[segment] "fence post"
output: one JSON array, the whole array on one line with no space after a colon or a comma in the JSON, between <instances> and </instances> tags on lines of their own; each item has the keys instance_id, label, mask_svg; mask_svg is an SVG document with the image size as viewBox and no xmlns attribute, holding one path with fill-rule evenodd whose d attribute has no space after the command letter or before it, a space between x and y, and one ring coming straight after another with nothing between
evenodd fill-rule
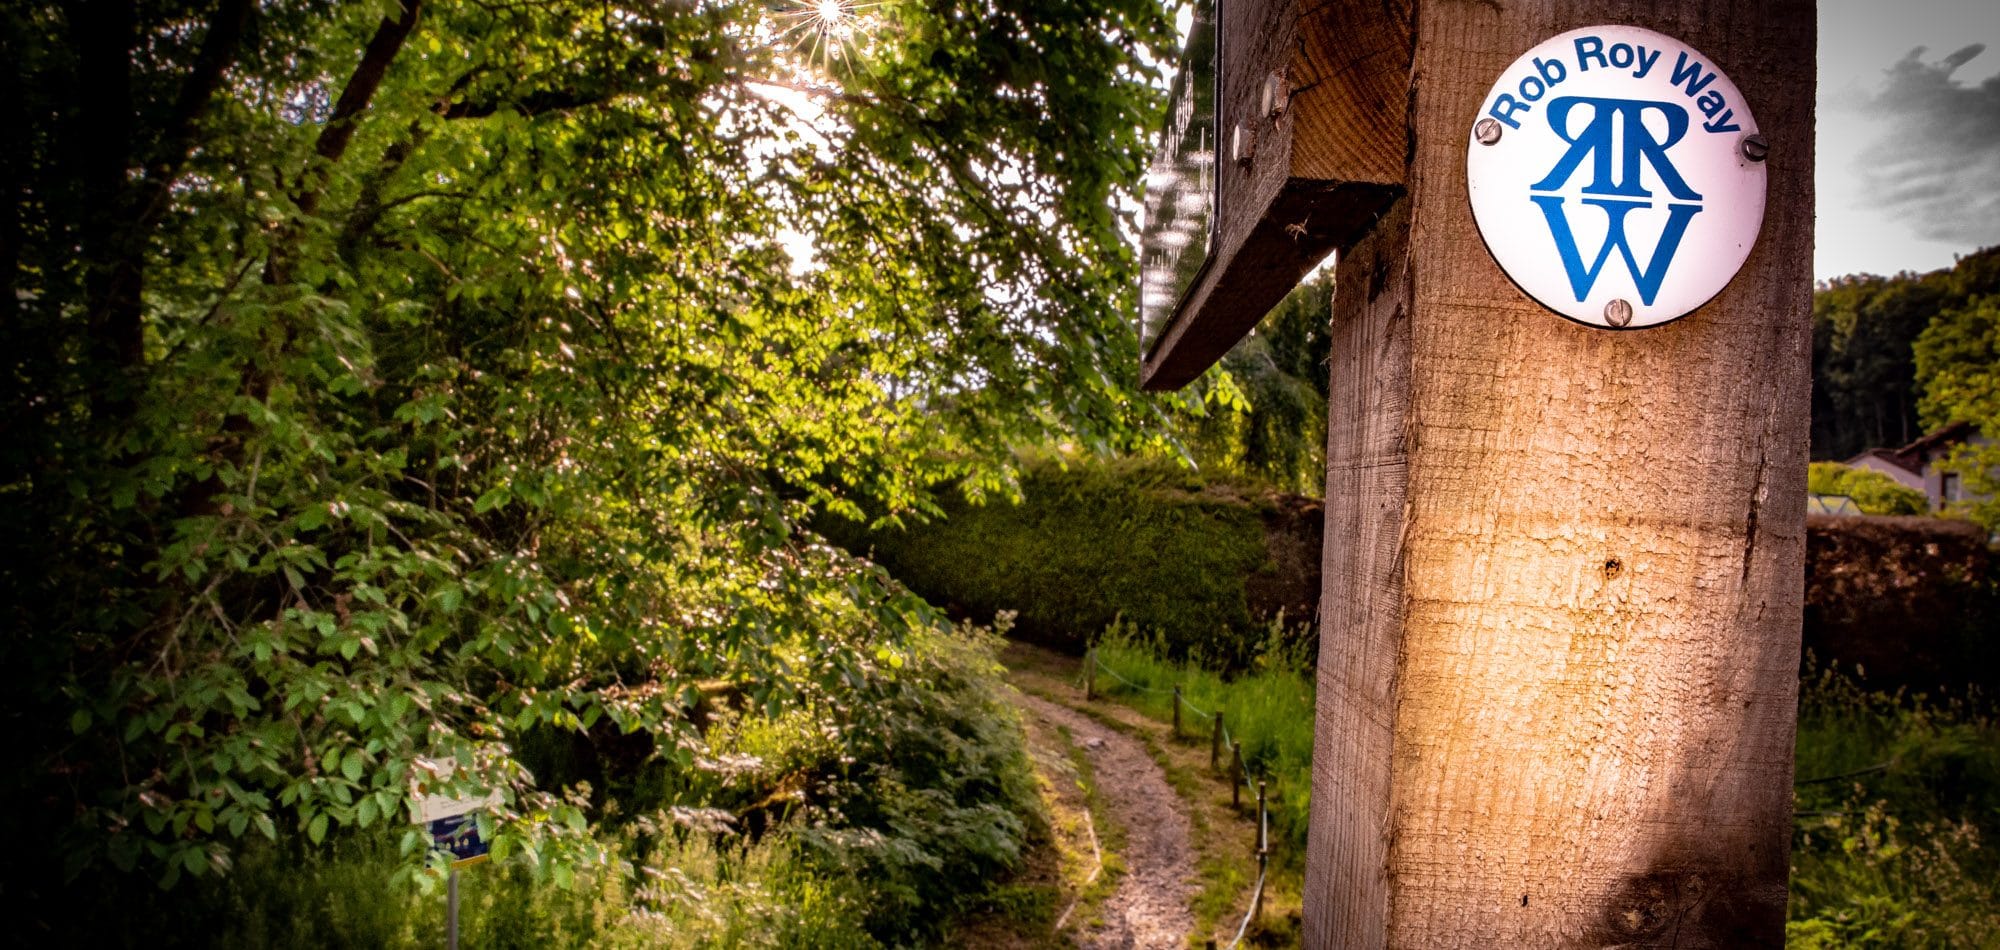
<instances>
[{"instance_id":1,"label":"fence post","mask_svg":"<svg viewBox=\"0 0 2000 950\"><path fill-rule=\"evenodd\" d=\"M1255 890L1249 918L1254 921L1260 918L1264 891L1263 884L1267 867L1269 849L1267 833L1268 825L1266 781L1261 779L1257 782L1258 820L1256 857L1259 871L1258 877L1259 885Z\"/></svg>"},{"instance_id":2,"label":"fence post","mask_svg":"<svg viewBox=\"0 0 2000 950\"><path fill-rule=\"evenodd\" d=\"M1177 739L1181 735L1182 719L1181 709L1182 699L1182 688L1177 683L1173 688L1173 711L1172 722L1173 736Z\"/></svg>"},{"instance_id":3,"label":"fence post","mask_svg":"<svg viewBox=\"0 0 2000 950\"><path fill-rule=\"evenodd\" d=\"M1220 764L1220 753L1222 737L1224 726L1224 712L1219 708L1214 715L1211 742L1211 771L1218 771Z\"/></svg>"},{"instance_id":4,"label":"fence post","mask_svg":"<svg viewBox=\"0 0 2000 950\"><path fill-rule=\"evenodd\" d=\"M1255 839L1255 851L1261 862L1268 849L1268 842L1266 837L1267 795L1266 780L1260 779L1257 783L1257 802L1258 824Z\"/></svg>"},{"instance_id":5,"label":"fence post","mask_svg":"<svg viewBox=\"0 0 2000 950\"><path fill-rule=\"evenodd\" d=\"M1087 650L1083 660L1085 681L1084 686L1084 699L1089 700L1094 699L1095 659L1095 652L1092 648Z\"/></svg>"},{"instance_id":6,"label":"fence post","mask_svg":"<svg viewBox=\"0 0 2000 950\"><path fill-rule=\"evenodd\" d=\"M1232 791L1232 807L1241 807L1240 795L1246 776L1246 772L1240 749L1240 743L1231 743L1233 759L1233 774L1231 783Z\"/></svg>"}]
</instances>

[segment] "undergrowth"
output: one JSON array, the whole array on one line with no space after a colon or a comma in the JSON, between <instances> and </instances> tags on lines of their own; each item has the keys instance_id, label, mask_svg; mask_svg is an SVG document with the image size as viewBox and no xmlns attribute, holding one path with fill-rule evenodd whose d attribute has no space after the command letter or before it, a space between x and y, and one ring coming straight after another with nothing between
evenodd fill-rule
<instances>
[{"instance_id":1,"label":"undergrowth","mask_svg":"<svg viewBox=\"0 0 2000 950\"><path fill-rule=\"evenodd\" d=\"M598 797L590 827L604 858L559 880L537 875L531 855L519 854L460 871L462 941L475 947L861 947L919 945L936 939L953 914L982 900L1021 863L1023 844L1043 819L1017 715L1000 693L991 635L967 627L951 634L920 635L897 673L866 692L868 730L843 731L833 724L854 719L853 710L787 711L773 717L756 708L721 708L709 723L699 768L710 784L672 788L620 780L621 796ZM378 824L314 848L288 838L246 851L229 874L191 880L167 894L136 878L90 882L72 892L78 946L434 947L443 941L445 895L441 880L428 873L397 880L406 826Z\"/></svg>"},{"instance_id":2,"label":"undergrowth","mask_svg":"<svg viewBox=\"0 0 2000 950\"><path fill-rule=\"evenodd\" d=\"M1869 691L1853 676L1809 662L1800 693L1796 766L1796 804L1787 944L1795 948L2000 948L2000 726L1991 701L1975 695L1951 697ZM1242 746L1249 771L1272 782L1273 862L1295 872L1306 852L1314 694L1307 661L1280 630L1272 630L1250 671L1230 678L1194 662L1170 660L1158 639L1142 637L1127 625L1113 625L1096 644L1098 660L1111 672L1099 673L1096 690L1162 721L1172 719L1172 688L1179 684L1188 703L1204 712L1225 711L1229 734ZM1207 731L1209 722L1184 710L1187 731Z\"/></svg>"},{"instance_id":3,"label":"undergrowth","mask_svg":"<svg viewBox=\"0 0 2000 950\"><path fill-rule=\"evenodd\" d=\"M1228 676L1192 660L1174 660L1158 638L1141 635L1133 624L1117 623L1108 628L1095 646L1098 661L1118 675L1100 674L1096 688L1101 695L1114 696L1154 718L1171 721L1173 713L1172 689L1178 684L1190 709L1183 709L1183 727L1190 735L1211 735L1213 713L1222 712L1227 733L1241 747L1250 780L1267 780L1274 864L1290 868L1302 867L1306 844L1313 741L1314 691L1303 640L1287 630L1282 616L1265 627L1263 640L1246 672Z\"/></svg>"},{"instance_id":4,"label":"undergrowth","mask_svg":"<svg viewBox=\"0 0 2000 950\"><path fill-rule=\"evenodd\" d=\"M1943 947L1990 948L2000 945L2000 857L1993 848L2000 839L2000 728L1990 703L1978 696L1946 697L1868 691L1843 673L1810 665L1801 689L1796 771L1798 778L1788 945L1805 948Z\"/></svg>"}]
</instances>

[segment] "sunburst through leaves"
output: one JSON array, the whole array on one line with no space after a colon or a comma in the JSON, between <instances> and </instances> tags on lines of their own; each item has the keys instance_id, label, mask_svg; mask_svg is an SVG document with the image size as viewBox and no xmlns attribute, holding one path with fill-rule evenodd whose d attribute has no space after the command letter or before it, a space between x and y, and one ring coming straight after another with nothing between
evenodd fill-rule
<instances>
[{"instance_id":1,"label":"sunburst through leaves","mask_svg":"<svg viewBox=\"0 0 2000 950\"><path fill-rule=\"evenodd\" d=\"M885 4L881 2L858 2L854 0L808 0L808 2L784 4L776 12L780 27L778 42L798 53L808 64L832 75L838 63L850 72L862 52L861 44L880 25L878 12Z\"/></svg>"}]
</instances>

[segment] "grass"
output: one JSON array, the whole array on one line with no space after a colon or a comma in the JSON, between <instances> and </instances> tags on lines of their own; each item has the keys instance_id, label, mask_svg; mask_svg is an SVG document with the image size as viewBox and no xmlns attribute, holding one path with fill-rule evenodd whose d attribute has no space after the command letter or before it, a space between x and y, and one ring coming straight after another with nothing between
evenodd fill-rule
<instances>
[{"instance_id":1,"label":"grass","mask_svg":"<svg viewBox=\"0 0 2000 950\"><path fill-rule=\"evenodd\" d=\"M1124 830L1110 821L1090 763L1065 729L1038 724L1031 716L1023 718L1030 754L1036 762L1036 786L1045 819L1035 828L1022 872L991 889L982 904L961 919L939 945L973 950L1071 947L1075 929L1095 919L1103 902L1114 890L1124 869L1114 850L1123 846Z\"/></svg>"},{"instance_id":2,"label":"grass","mask_svg":"<svg viewBox=\"0 0 2000 950\"><path fill-rule=\"evenodd\" d=\"M1988 698L1873 692L1854 677L1809 663L1801 688L1796 754L1795 821L1787 945L1796 948L2000 948L2000 720ZM1106 670L1096 681L1097 693L1161 722L1171 721L1173 686L1197 709L1225 711L1230 735L1241 744L1252 775L1268 776L1273 785L1273 866L1279 890L1295 889L1306 841L1313 720L1313 687L1299 658L1268 648L1249 673L1230 678L1188 662L1164 659L1162 647L1115 626L1095 648ZM1230 892L1249 884L1229 870L1204 864L1199 910L1206 925ZM1173 755L1159 754L1177 791L1193 801L1207 782L1173 766ZM1207 725L1185 712L1189 735Z\"/></svg>"},{"instance_id":3,"label":"grass","mask_svg":"<svg viewBox=\"0 0 2000 950\"><path fill-rule=\"evenodd\" d=\"M1083 796L1084 811L1082 818L1087 826L1086 832L1095 837L1091 869L1083 871L1083 876L1075 882L1075 904L1068 909L1070 916L1065 925L1101 925L1100 909L1127 871L1121 856L1126 848L1127 830L1114 820L1097 782L1093 765L1077 744L1067 728L1058 726L1057 730Z\"/></svg>"},{"instance_id":4,"label":"grass","mask_svg":"<svg viewBox=\"0 0 2000 950\"><path fill-rule=\"evenodd\" d=\"M1267 628L1267 644L1247 672L1230 678L1189 661L1169 660L1158 643L1138 637L1130 626L1114 625L1096 645L1097 661L1115 675L1100 675L1096 687L1101 695L1117 698L1155 719L1171 722L1173 714L1172 690L1179 685L1185 702L1202 713L1222 712L1227 734L1240 745L1251 780L1267 780L1274 862L1289 867L1302 862L1306 844L1314 720L1314 688L1302 657L1295 654L1299 640L1286 636L1280 623ZM1206 738L1213 722L1195 711L1183 710L1184 730Z\"/></svg>"},{"instance_id":5,"label":"grass","mask_svg":"<svg viewBox=\"0 0 2000 950\"><path fill-rule=\"evenodd\" d=\"M1788 944L1799 948L1872 947L2000 947L2000 859L1991 846L2000 837L2000 727L1990 702L1976 696L1943 697L1866 691L1854 678L1809 664L1801 693L1796 773L1798 777Z\"/></svg>"}]
</instances>

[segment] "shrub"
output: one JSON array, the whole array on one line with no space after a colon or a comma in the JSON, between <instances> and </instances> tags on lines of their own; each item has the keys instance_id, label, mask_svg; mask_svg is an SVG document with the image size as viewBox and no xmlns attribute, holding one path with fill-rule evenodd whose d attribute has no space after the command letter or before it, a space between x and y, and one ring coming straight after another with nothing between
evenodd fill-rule
<instances>
[{"instance_id":1,"label":"shrub","mask_svg":"<svg viewBox=\"0 0 2000 950\"><path fill-rule=\"evenodd\" d=\"M1300 601L1293 616L1304 615L1317 596L1317 546L1303 559L1267 547L1267 522L1285 522L1294 516L1280 498L1238 486L1209 482L1169 461L1126 460L1082 463L1039 462L1028 466L1021 483L1021 504L950 502L938 522L866 533L853 523L822 526L842 544L874 558L911 589L952 612L986 622L1003 610L1017 611L1016 632L1023 638L1079 652L1087 635L1119 620L1158 636L1172 656L1199 655L1233 667L1253 657L1258 628L1267 618L1250 606L1253 589L1262 603Z\"/></svg>"},{"instance_id":2,"label":"shrub","mask_svg":"<svg viewBox=\"0 0 2000 950\"><path fill-rule=\"evenodd\" d=\"M694 771L705 781L660 784L630 798L600 797L592 827L601 861L555 872L522 853L461 871L461 926L465 945L483 947L866 947L924 942L1019 864L1024 840L1041 817L1017 715L1000 694L993 635L969 629L913 633L907 653L886 655L878 679L814 710L744 704L717 707ZM95 872L70 891L68 915L53 929L26 928L27 936L91 946L338 947L417 947L438 945L445 925L442 881L428 872L409 877L399 841L410 827L379 822L367 830L335 833L320 847L295 834L246 847L230 873L189 878L167 893L140 876ZM567 768L605 774L629 788L621 756L565 763Z\"/></svg>"},{"instance_id":3,"label":"shrub","mask_svg":"<svg viewBox=\"0 0 2000 950\"><path fill-rule=\"evenodd\" d=\"M1815 494L1846 496L1852 498L1864 513L1874 515L1922 515L1928 512L1928 499L1922 492L1908 488L1879 472L1852 467L1836 462L1812 462L1808 469L1808 491Z\"/></svg>"}]
</instances>

